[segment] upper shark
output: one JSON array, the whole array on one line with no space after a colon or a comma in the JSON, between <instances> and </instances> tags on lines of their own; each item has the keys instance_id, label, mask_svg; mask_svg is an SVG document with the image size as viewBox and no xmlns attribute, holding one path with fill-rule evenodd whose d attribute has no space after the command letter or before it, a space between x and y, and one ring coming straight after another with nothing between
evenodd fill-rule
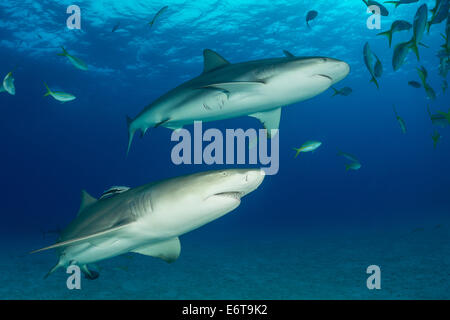
<instances>
[{"instance_id":1,"label":"upper shark","mask_svg":"<svg viewBox=\"0 0 450 320\"><path fill-rule=\"evenodd\" d=\"M264 180L264 171L257 169L232 169L204 172L160 181L131 189L127 187L114 187L105 192L98 201L83 190L80 209L78 215L62 232L56 244L33 252L57 248L59 259L57 263L50 271L47 276L59 268L77 264L89 279L95 279L99 275L93 270L89 270L88 264L130 252L161 258L167 262L173 262L178 258L181 248L178 237L217 219L237 208L241 202L241 198L257 189Z\"/></svg>"},{"instance_id":2,"label":"upper shark","mask_svg":"<svg viewBox=\"0 0 450 320\"><path fill-rule=\"evenodd\" d=\"M179 129L196 121L212 121L247 116L258 118L267 130L269 135L273 129L278 129L281 115L281 107L309 99L325 91L331 86L342 80L349 74L350 68L348 64L339 60L323 57L297 57L284 50L286 57L261 60L232 64L212 50L206 49L204 53L204 70L201 75L180 85L162 96L148 106L134 119L127 118L129 133L128 153L130 148L134 134L140 129L143 136L148 129L161 126L175 130Z\"/></svg>"}]
</instances>

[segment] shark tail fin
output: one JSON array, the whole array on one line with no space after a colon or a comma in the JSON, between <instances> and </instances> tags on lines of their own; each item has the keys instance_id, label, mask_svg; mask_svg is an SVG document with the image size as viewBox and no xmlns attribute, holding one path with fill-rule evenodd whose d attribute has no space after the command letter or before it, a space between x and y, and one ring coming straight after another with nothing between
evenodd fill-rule
<instances>
[{"instance_id":1,"label":"shark tail fin","mask_svg":"<svg viewBox=\"0 0 450 320\"><path fill-rule=\"evenodd\" d=\"M45 97L49 96L50 94L51 96L51 91L46 83L44 81L45 88L46 86L47 91L44 96Z\"/></svg>"},{"instance_id":2,"label":"shark tail fin","mask_svg":"<svg viewBox=\"0 0 450 320\"><path fill-rule=\"evenodd\" d=\"M127 120L128 134L128 139L127 156L128 156L130 150L134 135L136 131L137 130L133 129L131 123L132 125L133 120L129 117L127 115L126 120Z\"/></svg>"},{"instance_id":3,"label":"shark tail fin","mask_svg":"<svg viewBox=\"0 0 450 320\"><path fill-rule=\"evenodd\" d=\"M57 54L59 56L67 56L68 54L68 53L64 47L62 46L61 45L62 52Z\"/></svg>"},{"instance_id":4,"label":"shark tail fin","mask_svg":"<svg viewBox=\"0 0 450 320\"><path fill-rule=\"evenodd\" d=\"M389 42L389 48L391 48L392 42L393 34L391 30L387 30L389 31L378 33L377 36L378 36L382 35L387 37Z\"/></svg>"}]
</instances>

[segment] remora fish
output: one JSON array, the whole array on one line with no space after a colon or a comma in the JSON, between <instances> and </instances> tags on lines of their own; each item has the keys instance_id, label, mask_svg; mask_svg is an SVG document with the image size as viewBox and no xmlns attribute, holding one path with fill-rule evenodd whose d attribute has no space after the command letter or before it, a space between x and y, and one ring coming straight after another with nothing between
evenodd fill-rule
<instances>
[{"instance_id":1,"label":"remora fish","mask_svg":"<svg viewBox=\"0 0 450 320\"><path fill-rule=\"evenodd\" d=\"M241 204L241 198L257 189L264 179L264 171L257 169L242 169L205 172L156 182L132 189L98 200L83 191L80 209L77 217L63 231L56 244L31 253L57 248L58 262L49 272L46 277L53 273L59 268L77 264L89 279L97 279L98 273L88 269L88 264L131 252L159 258L170 263L176 261L182 248L178 237L209 223L236 209Z\"/></svg>"},{"instance_id":2,"label":"remora fish","mask_svg":"<svg viewBox=\"0 0 450 320\"><path fill-rule=\"evenodd\" d=\"M162 96L147 107L134 119L127 118L129 135L128 152L135 132L140 129L143 134L149 129L160 126L176 130L197 121L211 121L248 116L258 118L270 134L271 130L279 127L281 112L281 107L309 99L323 92L346 77L350 70L349 65L343 61L322 57L295 57L291 54L284 58L277 58L232 64L213 51L204 50L204 72L199 76L181 85Z\"/></svg>"}]
</instances>

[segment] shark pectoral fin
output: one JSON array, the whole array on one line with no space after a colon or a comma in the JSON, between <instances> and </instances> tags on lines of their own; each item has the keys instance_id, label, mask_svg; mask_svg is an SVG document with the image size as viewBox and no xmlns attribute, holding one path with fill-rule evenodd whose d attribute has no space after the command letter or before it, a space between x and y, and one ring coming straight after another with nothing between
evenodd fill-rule
<instances>
[{"instance_id":1,"label":"shark pectoral fin","mask_svg":"<svg viewBox=\"0 0 450 320\"><path fill-rule=\"evenodd\" d=\"M178 237L164 241L139 248L132 251L139 254L160 258L168 263L171 263L177 260L180 254L181 250L181 245Z\"/></svg>"},{"instance_id":2,"label":"shark pectoral fin","mask_svg":"<svg viewBox=\"0 0 450 320\"><path fill-rule=\"evenodd\" d=\"M217 53L209 49L205 49L203 53L204 59L204 71L202 72L206 73L225 66L229 65L230 63L225 59Z\"/></svg>"},{"instance_id":3,"label":"shark pectoral fin","mask_svg":"<svg viewBox=\"0 0 450 320\"><path fill-rule=\"evenodd\" d=\"M82 190L81 193L81 202L79 210L77 216L84 210L89 206L93 204L98 201L98 200L93 197L90 195L84 190Z\"/></svg>"},{"instance_id":4,"label":"shark pectoral fin","mask_svg":"<svg viewBox=\"0 0 450 320\"><path fill-rule=\"evenodd\" d=\"M272 136L272 130L278 130L279 128L280 121L281 117L281 107L276 109L275 109L265 112L260 112L253 114L252 114L248 116L254 117L260 120L267 132L268 137L271 138Z\"/></svg>"},{"instance_id":5,"label":"shark pectoral fin","mask_svg":"<svg viewBox=\"0 0 450 320\"><path fill-rule=\"evenodd\" d=\"M163 127L176 131L178 131L182 129L183 127L183 125L178 125L166 124L168 125L163 125Z\"/></svg>"},{"instance_id":6,"label":"shark pectoral fin","mask_svg":"<svg viewBox=\"0 0 450 320\"><path fill-rule=\"evenodd\" d=\"M244 90L251 91L259 89L266 84L262 81L238 81L236 82L216 83L205 86L204 88L215 88L221 90L223 90L232 94L236 92L242 91Z\"/></svg>"},{"instance_id":7,"label":"shark pectoral fin","mask_svg":"<svg viewBox=\"0 0 450 320\"><path fill-rule=\"evenodd\" d=\"M290 52L286 50L283 50L283 54L284 53L286 57L291 58L295 58L295 56Z\"/></svg>"},{"instance_id":8,"label":"shark pectoral fin","mask_svg":"<svg viewBox=\"0 0 450 320\"><path fill-rule=\"evenodd\" d=\"M59 242L53 245L37 250L30 252L32 254L53 249L69 246L77 245L88 241L91 242L95 239L102 237L111 236L111 234L124 228L128 226L130 223L126 224L120 225L119 226L108 229L104 231L98 232L90 235L68 240L61 242Z\"/></svg>"}]
</instances>

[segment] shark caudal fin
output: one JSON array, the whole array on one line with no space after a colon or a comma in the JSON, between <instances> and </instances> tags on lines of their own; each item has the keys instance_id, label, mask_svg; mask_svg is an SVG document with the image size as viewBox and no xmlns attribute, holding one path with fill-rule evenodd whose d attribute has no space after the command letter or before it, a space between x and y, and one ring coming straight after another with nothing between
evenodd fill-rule
<instances>
[{"instance_id":1,"label":"shark caudal fin","mask_svg":"<svg viewBox=\"0 0 450 320\"><path fill-rule=\"evenodd\" d=\"M67 56L68 54L68 53L64 47L62 46L61 45L62 52L57 54L59 56Z\"/></svg>"},{"instance_id":2,"label":"shark caudal fin","mask_svg":"<svg viewBox=\"0 0 450 320\"><path fill-rule=\"evenodd\" d=\"M128 156L130 150L134 135L136 131L136 130L132 128L132 124L133 120L129 117L127 115L126 120L127 120L128 134L128 139L127 156Z\"/></svg>"},{"instance_id":3,"label":"shark caudal fin","mask_svg":"<svg viewBox=\"0 0 450 320\"><path fill-rule=\"evenodd\" d=\"M46 94L43 96L46 97L52 94L52 93L47 84L44 82L44 84L47 90Z\"/></svg>"},{"instance_id":4,"label":"shark caudal fin","mask_svg":"<svg viewBox=\"0 0 450 320\"><path fill-rule=\"evenodd\" d=\"M386 36L388 38L389 44L389 48L391 48L392 42L393 34L391 30L387 30L389 31L378 33L377 36L383 35L381 36Z\"/></svg>"}]
</instances>

